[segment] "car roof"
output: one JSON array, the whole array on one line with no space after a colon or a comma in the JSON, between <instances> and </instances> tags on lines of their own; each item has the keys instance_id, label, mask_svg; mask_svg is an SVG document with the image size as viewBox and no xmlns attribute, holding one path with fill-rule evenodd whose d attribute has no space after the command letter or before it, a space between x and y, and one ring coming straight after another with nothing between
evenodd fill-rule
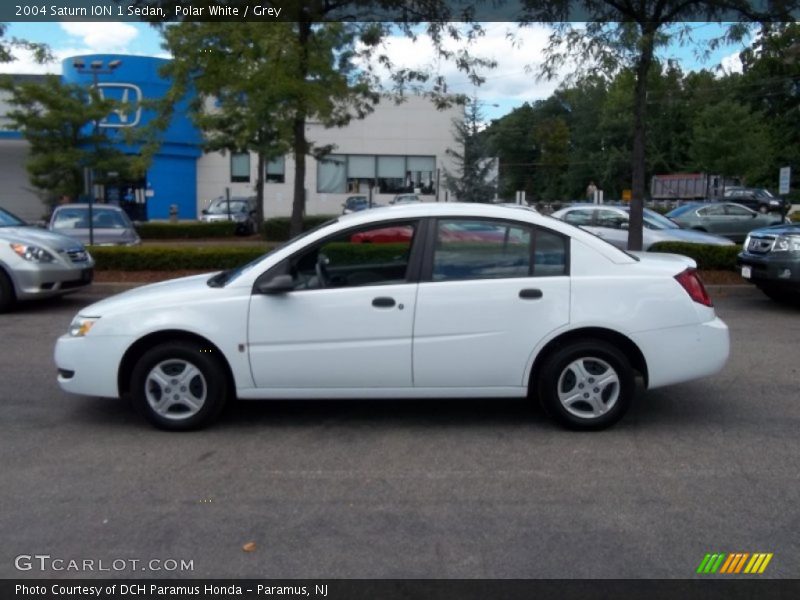
<instances>
[{"instance_id":1,"label":"car roof","mask_svg":"<svg viewBox=\"0 0 800 600\"><path fill-rule=\"evenodd\" d=\"M121 207L112 204L92 203L91 205L93 210L111 210L120 212L124 212ZM89 203L70 203L56 206L54 210L57 211L76 208L87 209L89 208Z\"/></svg>"}]
</instances>

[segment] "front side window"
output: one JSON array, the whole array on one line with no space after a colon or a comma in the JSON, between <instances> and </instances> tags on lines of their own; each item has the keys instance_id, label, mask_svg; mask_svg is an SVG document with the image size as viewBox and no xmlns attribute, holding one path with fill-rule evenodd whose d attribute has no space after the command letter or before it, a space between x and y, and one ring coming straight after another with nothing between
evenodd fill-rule
<instances>
[{"instance_id":1,"label":"front side window","mask_svg":"<svg viewBox=\"0 0 800 600\"><path fill-rule=\"evenodd\" d=\"M232 153L230 160L230 176L231 182L250 182L250 153Z\"/></svg>"},{"instance_id":2,"label":"front side window","mask_svg":"<svg viewBox=\"0 0 800 600\"><path fill-rule=\"evenodd\" d=\"M628 217L615 211L603 209L597 211L597 226L612 229L628 229Z\"/></svg>"},{"instance_id":3,"label":"front side window","mask_svg":"<svg viewBox=\"0 0 800 600\"><path fill-rule=\"evenodd\" d=\"M289 271L295 280L296 290L400 284L406 282L411 248L417 228L416 222L399 222L389 224L375 225L341 234L317 244L291 260Z\"/></svg>"},{"instance_id":4,"label":"front side window","mask_svg":"<svg viewBox=\"0 0 800 600\"><path fill-rule=\"evenodd\" d=\"M592 224L592 216L593 210L589 209L582 209L578 210L568 211L564 217L564 221L575 226L588 226Z\"/></svg>"},{"instance_id":5,"label":"front side window","mask_svg":"<svg viewBox=\"0 0 800 600\"><path fill-rule=\"evenodd\" d=\"M724 208L727 215L741 217L752 217L755 213L747 208L742 206L732 205L728 205Z\"/></svg>"}]
</instances>

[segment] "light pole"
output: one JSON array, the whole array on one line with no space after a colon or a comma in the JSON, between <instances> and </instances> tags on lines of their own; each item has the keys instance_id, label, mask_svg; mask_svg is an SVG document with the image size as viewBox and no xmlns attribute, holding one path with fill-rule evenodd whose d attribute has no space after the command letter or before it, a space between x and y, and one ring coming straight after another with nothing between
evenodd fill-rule
<instances>
[{"instance_id":1,"label":"light pole","mask_svg":"<svg viewBox=\"0 0 800 600\"><path fill-rule=\"evenodd\" d=\"M112 73L122 64L121 60L117 59L110 61L106 66L103 60L92 60L87 69L86 63L80 58L73 59L73 66L77 73L84 75L88 74L92 76L93 86L95 90L99 90L99 75L107 75ZM94 170L87 166L87 174L85 178L88 188L89 246L94 245L93 224L93 205L96 200L95 195ZM95 157L97 157L99 148L100 118L94 118L93 139L95 150Z\"/></svg>"}]
</instances>

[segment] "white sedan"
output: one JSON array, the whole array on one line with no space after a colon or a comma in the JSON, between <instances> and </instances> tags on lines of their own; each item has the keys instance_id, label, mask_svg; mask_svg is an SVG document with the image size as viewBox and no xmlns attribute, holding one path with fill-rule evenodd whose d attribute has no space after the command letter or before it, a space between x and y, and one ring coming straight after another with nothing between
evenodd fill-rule
<instances>
[{"instance_id":1,"label":"white sedan","mask_svg":"<svg viewBox=\"0 0 800 600\"><path fill-rule=\"evenodd\" d=\"M560 424L575 429L600 429L619 421L633 400L637 375L651 389L712 375L724 367L729 351L728 327L718 318L691 259L675 255L631 255L572 225L529 211L491 205L421 203L363 211L337 218L238 269L149 285L108 298L81 310L55 348L59 385L68 392L103 397L129 396L154 426L179 431L204 426L232 399L536 397Z\"/></svg>"}]
</instances>

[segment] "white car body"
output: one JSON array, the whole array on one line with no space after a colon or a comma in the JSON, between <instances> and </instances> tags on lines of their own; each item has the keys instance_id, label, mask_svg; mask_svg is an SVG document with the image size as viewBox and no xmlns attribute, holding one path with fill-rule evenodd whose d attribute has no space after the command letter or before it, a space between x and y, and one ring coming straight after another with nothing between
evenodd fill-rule
<instances>
[{"instance_id":1,"label":"white car body","mask_svg":"<svg viewBox=\"0 0 800 600\"><path fill-rule=\"evenodd\" d=\"M695 266L691 259L675 255L628 255L581 229L534 212L487 205L420 203L353 213L291 242L254 262L224 287L208 287L206 274L140 287L85 307L75 319L94 318L90 331L83 336L63 335L54 349L61 389L72 393L117 398L128 388L122 383L132 367L125 356L135 345L186 337L219 354L226 363L236 397L244 399L293 398L371 398L526 397L532 388L539 359L557 349L562 341L599 337L622 344L650 389L711 375L723 368L729 353L728 329L712 308L693 300L674 276ZM273 295L254 291L255 282L264 272L337 232L362 226L460 217L499 220L505 224L537 228L564 236L567 250L567 275L435 281L408 281L385 284L298 290ZM391 298L395 303L390 308L373 306L377 298ZM521 290L534 288L538 295L523 300Z\"/></svg>"}]
</instances>

